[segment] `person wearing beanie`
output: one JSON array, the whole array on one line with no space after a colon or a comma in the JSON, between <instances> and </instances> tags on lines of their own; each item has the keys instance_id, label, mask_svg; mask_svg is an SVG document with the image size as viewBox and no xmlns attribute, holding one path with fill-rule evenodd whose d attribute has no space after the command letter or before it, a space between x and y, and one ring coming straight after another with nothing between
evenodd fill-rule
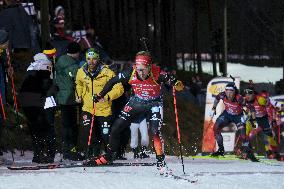
<instances>
[{"instance_id":1,"label":"person wearing beanie","mask_svg":"<svg viewBox=\"0 0 284 189\"><path fill-rule=\"evenodd\" d=\"M55 66L56 76L56 83L58 90L56 98L61 112L62 139L63 144L63 158L71 160L79 160L82 158L78 152L76 148L77 138L77 129L78 131L77 122L77 113L78 105L75 100L75 79L79 65L79 59L78 61L80 50L81 50L79 44L75 42L68 43L68 45L66 50L67 54L60 56Z\"/></svg>"},{"instance_id":2,"label":"person wearing beanie","mask_svg":"<svg viewBox=\"0 0 284 189\"><path fill-rule=\"evenodd\" d=\"M48 150L48 157L50 157L50 159L54 159L55 155L56 148L55 145L56 141L55 122L55 113L56 109L55 107L51 107L47 109L46 110L47 118L50 124L50 128L48 133L47 133L49 137L47 138ZM55 98L57 89L56 90L55 82L55 78L54 80L55 74L55 67L57 51L55 47L49 42L47 42L43 51L43 52L51 62L51 73L50 77L52 80L52 85L50 89L50 93L51 93L53 99Z\"/></svg>"},{"instance_id":3,"label":"person wearing beanie","mask_svg":"<svg viewBox=\"0 0 284 189\"><path fill-rule=\"evenodd\" d=\"M52 63L44 53L39 53L34 56L34 60L29 66L26 73L19 91L18 98L19 104L22 108L25 115L28 121L28 126L31 135L34 154L32 162L39 163L51 163L54 161L55 151L55 145L54 141L50 140L51 136L50 135L54 129L54 125L50 122L48 110L45 106L46 106L46 99L51 96L50 91L52 84L51 73L52 67ZM47 148L47 151L43 150Z\"/></svg>"},{"instance_id":4,"label":"person wearing beanie","mask_svg":"<svg viewBox=\"0 0 284 189\"><path fill-rule=\"evenodd\" d=\"M47 42L45 46L45 50L44 48L43 53L47 55L50 59L54 59L52 58L56 57L56 52L57 52L55 47L49 42Z\"/></svg>"},{"instance_id":5,"label":"person wearing beanie","mask_svg":"<svg viewBox=\"0 0 284 189\"><path fill-rule=\"evenodd\" d=\"M82 102L82 124L79 129L79 135L80 149L89 153L85 153L85 157L95 157L99 155L101 150L101 145L104 144L104 150L107 150L107 146L109 142L109 136L113 120L112 101L120 97L124 93L124 89L121 83L117 83L109 92L105 97L105 98L98 101L93 102L93 97L101 91L108 81L112 79L116 75L108 66L103 64L101 61L99 53L92 48L89 48L86 53L86 62L78 71L76 78L77 102ZM95 121L94 128L91 128L96 131L92 133L90 146L87 145L91 126L91 121L93 117Z\"/></svg>"},{"instance_id":6,"label":"person wearing beanie","mask_svg":"<svg viewBox=\"0 0 284 189\"><path fill-rule=\"evenodd\" d=\"M65 12L63 7L61 6L57 6L55 9L55 13L54 18L51 24L51 33L54 40L66 40L70 42L74 41L72 40L74 39L70 36L66 35L65 30Z\"/></svg>"},{"instance_id":7,"label":"person wearing beanie","mask_svg":"<svg viewBox=\"0 0 284 189\"><path fill-rule=\"evenodd\" d=\"M63 7L60 5L55 8L55 12L53 13L55 13L55 17L63 17L64 20L65 15L65 11Z\"/></svg>"}]
</instances>

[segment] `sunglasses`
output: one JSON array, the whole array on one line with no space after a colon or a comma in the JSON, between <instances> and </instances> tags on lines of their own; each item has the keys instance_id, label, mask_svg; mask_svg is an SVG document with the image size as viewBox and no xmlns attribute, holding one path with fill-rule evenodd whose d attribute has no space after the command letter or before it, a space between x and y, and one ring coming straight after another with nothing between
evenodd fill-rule
<instances>
[{"instance_id":1,"label":"sunglasses","mask_svg":"<svg viewBox=\"0 0 284 189\"><path fill-rule=\"evenodd\" d=\"M99 60L96 58L87 58L87 60Z\"/></svg>"},{"instance_id":2,"label":"sunglasses","mask_svg":"<svg viewBox=\"0 0 284 189\"><path fill-rule=\"evenodd\" d=\"M245 89L244 92L246 94L254 94L254 91L250 89Z\"/></svg>"},{"instance_id":3,"label":"sunglasses","mask_svg":"<svg viewBox=\"0 0 284 189\"><path fill-rule=\"evenodd\" d=\"M225 92L230 93L235 93L235 90L225 90Z\"/></svg>"}]
</instances>

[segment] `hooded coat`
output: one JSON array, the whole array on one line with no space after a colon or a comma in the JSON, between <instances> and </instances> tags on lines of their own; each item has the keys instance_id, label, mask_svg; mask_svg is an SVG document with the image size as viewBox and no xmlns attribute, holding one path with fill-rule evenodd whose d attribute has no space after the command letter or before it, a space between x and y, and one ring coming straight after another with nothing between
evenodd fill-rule
<instances>
[{"instance_id":1,"label":"hooded coat","mask_svg":"<svg viewBox=\"0 0 284 189\"><path fill-rule=\"evenodd\" d=\"M19 102L22 107L44 107L46 97L51 96L52 82L51 76L52 70L52 65L50 61L46 56L46 55L42 53L39 53L34 56L34 62L32 62L28 68L21 86L18 99L19 99Z\"/></svg>"}]
</instances>

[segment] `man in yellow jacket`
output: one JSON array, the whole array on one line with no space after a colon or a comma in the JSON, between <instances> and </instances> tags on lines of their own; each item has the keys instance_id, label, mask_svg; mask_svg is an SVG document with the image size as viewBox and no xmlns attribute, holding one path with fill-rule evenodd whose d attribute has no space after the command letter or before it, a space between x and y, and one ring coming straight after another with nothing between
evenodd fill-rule
<instances>
[{"instance_id":1,"label":"man in yellow jacket","mask_svg":"<svg viewBox=\"0 0 284 189\"><path fill-rule=\"evenodd\" d=\"M116 84L111 91L109 91L105 97L99 101L95 103L93 101L93 97L100 93L106 84L116 74L100 61L99 55L100 54L90 47L86 53L86 63L78 70L76 78L76 93L77 99L75 100L79 103L82 103L82 126L79 130L79 145L84 152L87 148L88 139L93 113L95 116L95 120L91 139L91 146L90 144L89 154L86 154L87 157L94 156L98 156L100 153L100 148L102 142L104 145L105 149L109 142L109 136L111 127L113 120L111 107L112 105L112 100L116 99L121 96L125 92L121 83Z\"/></svg>"}]
</instances>

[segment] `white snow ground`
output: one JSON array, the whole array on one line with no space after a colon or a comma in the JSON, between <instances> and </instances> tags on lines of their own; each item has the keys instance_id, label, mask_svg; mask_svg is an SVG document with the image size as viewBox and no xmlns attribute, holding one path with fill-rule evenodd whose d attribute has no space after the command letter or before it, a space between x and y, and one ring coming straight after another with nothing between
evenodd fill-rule
<instances>
[{"instance_id":1,"label":"white snow ground","mask_svg":"<svg viewBox=\"0 0 284 189\"><path fill-rule=\"evenodd\" d=\"M249 80L253 80L254 83L267 83L271 82L274 83L279 80L282 79L283 75L283 68L281 67L271 67L263 66L265 67L248 66L238 63L228 63L227 65L227 69L228 75L231 75L235 77L240 77L242 81L244 81L248 82ZM211 62L204 62L206 61L202 62L202 66L203 72L211 74L213 74L213 67ZM192 61L188 61L186 62L185 63L185 70L189 71L189 68L192 63ZM182 69L182 65L181 61L178 61L177 64L179 69ZM220 77L221 74L219 70L219 63L217 63L217 72Z\"/></svg>"},{"instance_id":2,"label":"white snow ground","mask_svg":"<svg viewBox=\"0 0 284 189\"><path fill-rule=\"evenodd\" d=\"M180 161L177 157L167 157L166 160L170 168L173 169L175 174L180 175L186 178L198 179L198 182L193 184L182 180L175 180L172 178L166 178L159 175L155 166L149 167L104 167L76 168L26 171L12 171L7 169L4 165L0 166L0 189L78 189L159 189L184 189L188 188L209 189L259 189L263 188L284 189L284 183L283 179L284 173L284 162L280 162L272 165L268 165L263 163L253 163L248 161L228 160L202 159L193 159L189 157L185 158L185 169L186 175L182 175L182 167ZM32 156L30 152L23 158L16 155L15 159L17 163L28 163ZM149 162L154 162L154 157L142 161ZM10 159L10 154L5 154L5 159ZM127 154L127 157L132 160L132 154Z\"/></svg>"}]
</instances>

